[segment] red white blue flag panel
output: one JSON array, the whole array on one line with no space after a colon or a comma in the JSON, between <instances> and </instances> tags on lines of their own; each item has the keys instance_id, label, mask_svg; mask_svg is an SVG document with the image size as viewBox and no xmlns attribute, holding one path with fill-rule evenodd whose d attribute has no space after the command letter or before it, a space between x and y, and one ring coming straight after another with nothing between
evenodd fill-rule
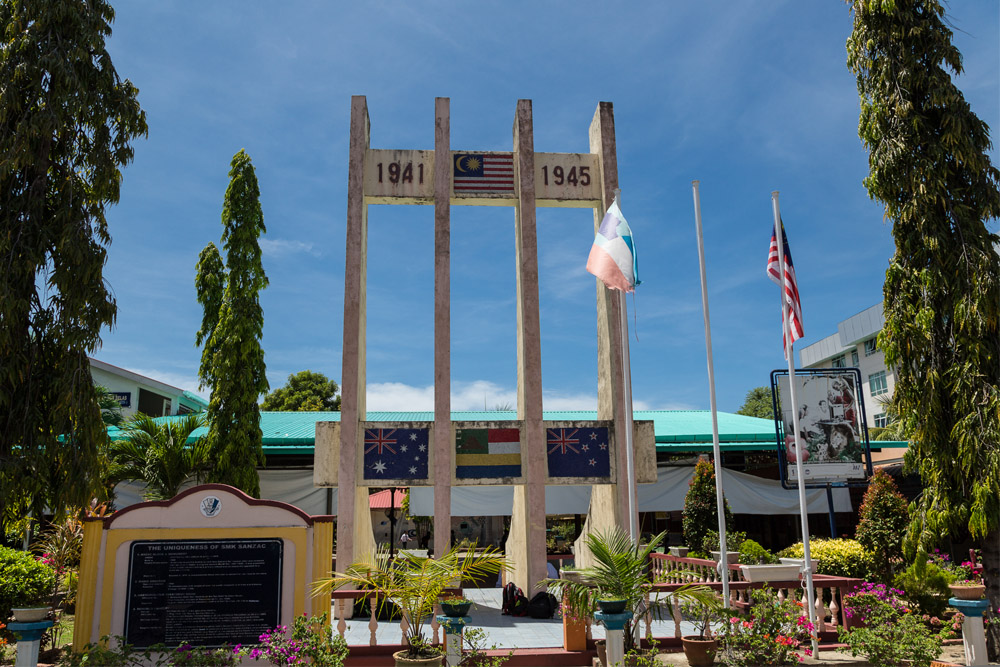
<instances>
[{"instance_id":1,"label":"red white blue flag panel","mask_svg":"<svg viewBox=\"0 0 1000 667\"><path fill-rule=\"evenodd\" d=\"M453 187L455 195L466 194L514 194L514 170L512 153L499 154L481 153L455 153L453 160Z\"/></svg>"},{"instance_id":2,"label":"red white blue flag panel","mask_svg":"<svg viewBox=\"0 0 1000 667\"><path fill-rule=\"evenodd\" d=\"M610 465L609 427L583 427L579 428L546 428L548 468L548 477L610 477L611 472Z\"/></svg>"},{"instance_id":3,"label":"red white blue flag panel","mask_svg":"<svg viewBox=\"0 0 1000 667\"><path fill-rule=\"evenodd\" d=\"M369 428L364 431L364 478L369 480L378 479L403 479L424 480L428 479L429 428Z\"/></svg>"}]
</instances>

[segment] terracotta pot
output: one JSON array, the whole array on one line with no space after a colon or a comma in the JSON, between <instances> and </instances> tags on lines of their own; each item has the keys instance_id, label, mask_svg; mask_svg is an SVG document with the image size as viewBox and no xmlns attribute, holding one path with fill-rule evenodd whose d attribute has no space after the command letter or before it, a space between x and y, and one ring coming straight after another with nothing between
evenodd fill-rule
<instances>
[{"instance_id":1,"label":"terracotta pot","mask_svg":"<svg viewBox=\"0 0 1000 667\"><path fill-rule=\"evenodd\" d=\"M396 667L440 667L444 658L444 654L439 654L436 656L425 658L413 658L407 657L407 651L403 650L393 654Z\"/></svg>"},{"instance_id":2,"label":"terracotta pot","mask_svg":"<svg viewBox=\"0 0 1000 667\"><path fill-rule=\"evenodd\" d=\"M713 639L703 639L698 636L684 636L682 639L682 646L689 663L693 667L709 667L713 665L718 646L717 640Z\"/></svg>"},{"instance_id":3,"label":"terracotta pot","mask_svg":"<svg viewBox=\"0 0 1000 667\"><path fill-rule=\"evenodd\" d=\"M12 608L12 612L16 622L30 623L45 620L49 611L49 607Z\"/></svg>"},{"instance_id":4,"label":"terracotta pot","mask_svg":"<svg viewBox=\"0 0 1000 667\"><path fill-rule=\"evenodd\" d=\"M985 585L948 585L953 597L962 600L978 600L983 598L985 594Z\"/></svg>"}]
</instances>

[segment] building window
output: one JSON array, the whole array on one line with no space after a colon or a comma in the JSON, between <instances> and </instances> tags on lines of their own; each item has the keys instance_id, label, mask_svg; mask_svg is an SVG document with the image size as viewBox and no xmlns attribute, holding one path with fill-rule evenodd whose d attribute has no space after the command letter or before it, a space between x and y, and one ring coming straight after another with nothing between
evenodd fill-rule
<instances>
[{"instance_id":1,"label":"building window","mask_svg":"<svg viewBox=\"0 0 1000 667\"><path fill-rule=\"evenodd\" d=\"M885 371L879 371L879 372L869 375L869 381L871 393L872 396L877 396L888 392Z\"/></svg>"},{"instance_id":2,"label":"building window","mask_svg":"<svg viewBox=\"0 0 1000 667\"><path fill-rule=\"evenodd\" d=\"M840 355L840 356L833 358L831 362L831 368L846 368L846 359L845 355Z\"/></svg>"},{"instance_id":3,"label":"building window","mask_svg":"<svg viewBox=\"0 0 1000 667\"><path fill-rule=\"evenodd\" d=\"M859 357L858 352L856 349L851 351L852 359L852 366L857 367L859 364Z\"/></svg>"},{"instance_id":4,"label":"building window","mask_svg":"<svg viewBox=\"0 0 1000 667\"><path fill-rule=\"evenodd\" d=\"M876 427L884 428L888 425L888 421L886 413L879 413L874 416L874 423Z\"/></svg>"},{"instance_id":5,"label":"building window","mask_svg":"<svg viewBox=\"0 0 1000 667\"><path fill-rule=\"evenodd\" d=\"M877 338L872 338L865 341L865 347L864 345L865 352L865 356L870 356L874 354L877 350Z\"/></svg>"}]
</instances>

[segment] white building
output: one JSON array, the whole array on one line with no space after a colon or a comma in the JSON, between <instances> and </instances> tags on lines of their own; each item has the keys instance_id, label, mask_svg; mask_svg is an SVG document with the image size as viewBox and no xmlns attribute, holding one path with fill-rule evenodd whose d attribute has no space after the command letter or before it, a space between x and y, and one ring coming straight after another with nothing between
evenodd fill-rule
<instances>
[{"instance_id":1,"label":"white building","mask_svg":"<svg viewBox=\"0 0 1000 667\"><path fill-rule=\"evenodd\" d=\"M862 393L869 427L886 425L887 419L883 402L892 397L895 381L894 372L886 366L883 352L877 348L876 339L885 322L882 302L869 308L839 323L836 333L800 349L801 368L809 369L855 367L861 371Z\"/></svg>"},{"instance_id":2,"label":"white building","mask_svg":"<svg viewBox=\"0 0 1000 667\"><path fill-rule=\"evenodd\" d=\"M207 401L191 392L104 362L90 358L91 372L94 384L105 387L119 402L122 407L122 415L127 418L138 412L155 417L186 414L205 410L208 405Z\"/></svg>"}]
</instances>

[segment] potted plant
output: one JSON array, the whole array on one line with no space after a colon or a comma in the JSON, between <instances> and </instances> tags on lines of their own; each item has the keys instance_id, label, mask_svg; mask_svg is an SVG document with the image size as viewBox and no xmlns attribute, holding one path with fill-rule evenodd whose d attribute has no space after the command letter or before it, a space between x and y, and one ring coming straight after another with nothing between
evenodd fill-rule
<instances>
[{"instance_id":1,"label":"potted plant","mask_svg":"<svg viewBox=\"0 0 1000 667\"><path fill-rule=\"evenodd\" d=\"M960 600L977 600L982 599L985 595L985 586L978 575L973 574L971 579L957 580L950 583L948 587L953 597Z\"/></svg>"},{"instance_id":2,"label":"potted plant","mask_svg":"<svg viewBox=\"0 0 1000 667\"><path fill-rule=\"evenodd\" d=\"M439 603L444 614L449 617L462 617L467 616L472 605L472 601L460 595L448 595L446 594L439 599Z\"/></svg>"},{"instance_id":3,"label":"potted plant","mask_svg":"<svg viewBox=\"0 0 1000 667\"><path fill-rule=\"evenodd\" d=\"M681 638L684 653L692 667L709 667L713 664L718 648L718 643L711 631L711 621L719 617L723 609L721 596L713 595L711 598L707 597L694 603L694 609L696 613L693 620L698 633L694 635L688 635Z\"/></svg>"},{"instance_id":4,"label":"potted plant","mask_svg":"<svg viewBox=\"0 0 1000 667\"><path fill-rule=\"evenodd\" d=\"M685 546L670 546L669 551L670 555L681 557L687 557L689 550L689 548Z\"/></svg>"},{"instance_id":5,"label":"potted plant","mask_svg":"<svg viewBox=\"0 0 1000 667\"><path fill-rule=\"evenodd\" d=\"M491 547L480 552L458 545L437 558L424 557L407 551L390 558L387 547L382 547L366 559L353 564L343 573L336 573L313 584L316 593L330 591L349 585L374 592L382 605L391 603L397 606L408 624L405 639L406 648L394 654L397 667L417 665L436 666L441 664L443 657L440 647L428 645L423 633L424 626L445 589L462 580L494 575L506 567L502 553Z\"/></svg>"},{"instance_id":6,"label":"potted plant","mask_svg":"<svg viewBox=\"0 0 1000 667\"><path fill-rule=\"evenodd\" d=\"M628 534L618 527L608 532L588 534L583 542L594 558L595 566L580 569L578 579L548 579L541 582L559 597L563 597L578 616L591 615L599 608L600 603L623 601L623 610L633 612L633 619L624 625L624 652L634 651L638 644L639 619L646 613L646 598L653 585L647 573L649 555L660 545L667 533L660 533L641 548L633 542ZM666 596L651 596L648 611L656 618L661 618L671 609L672 599L689 600L703 599L710 591L706 586L686 585Z\"/></svg>"}]
</instances>

